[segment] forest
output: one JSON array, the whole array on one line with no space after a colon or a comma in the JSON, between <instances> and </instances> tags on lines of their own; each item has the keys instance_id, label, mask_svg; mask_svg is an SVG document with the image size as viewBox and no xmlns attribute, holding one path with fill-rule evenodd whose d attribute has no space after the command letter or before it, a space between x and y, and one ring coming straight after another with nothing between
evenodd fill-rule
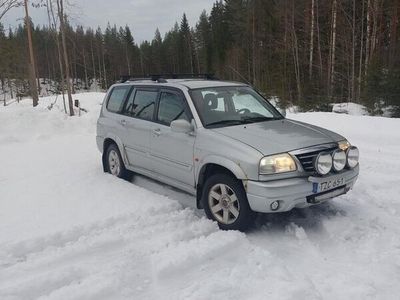
<instances>
[{"instance_id":1,"label":"forest","mask_svg":"<svg viewBox=\"0 0 400 300\"><path fill-rule=\"evenodd\" d=\"M65 28L69 75L73 82L72 91L79 89L90 89L95 85L105 90L123 76L145 77L150 74L211 73L220 79L247 82L267 96L277 96L285 106L296 105L305 110L327 110L330 103L353 102L367 106L372 114L378 114L382 107L392 106L399 114L400 100L400 0L226 0L216 2L201 13L196 24L189 24L185 14L163 37L156 27L153 39L141 42L135 41L135 28L110 24L104 29L71 26L68 20L68 11L62 12ZM55 12L49 9L49 1L40 1L41 9L48 9L48 25L31 25L34 54L36 62L36 75L40 94L44 85L48 88L50 82L53 92L64 90L65 61L61 59L59 23ZM3 94L7 92L13 95L29 93L28 69L29 61L26 22L13 29L4 28L0 22L0 78Z\"/></svg>"}]
</instances>

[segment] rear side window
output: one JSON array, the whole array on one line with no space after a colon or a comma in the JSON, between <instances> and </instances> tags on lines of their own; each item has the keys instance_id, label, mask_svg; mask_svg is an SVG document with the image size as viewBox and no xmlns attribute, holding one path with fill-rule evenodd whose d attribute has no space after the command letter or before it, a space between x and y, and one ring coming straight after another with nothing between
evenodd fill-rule
<instances>
[{"instance_id":1,"label":"rear side window","mask_svg":"<svg viewBox=\"0 0 400 300\"><path fill-rule=\"evenodd\" d=\"M169 126L172 121L180 119L184 119L190 121L188 114L186 112L184 103L182 97L174 93L166 92L162 92L161 95L159 105L158 115L157 117L160 122L165 124Z\"/></svg>"},{"instance_id":2,"label":"rear side window","mask_svg":"<svg viewBox=\"0 0 400 300\"><path fill-rule=\"evenodd\" d=\"M123 107L124 101L130 89L130 86L118 86L113 88L109 97L107 104L107 109L108 111L117 113L121 111L122 107Z\"/></svg>"},{"instance_id":3,"label":"rear side window","mask_svg":"<svg viewBox=\"0 0 400 300\"><path fill-rule=\"evenodd\" d=\"M128 114L131 115L131 116L147 120L152 120L155 107L156 99L157 101L158 92L156 91L141 90L137 90L135 96L132 107L131 112Z\"/></svg>"}]
</instances>

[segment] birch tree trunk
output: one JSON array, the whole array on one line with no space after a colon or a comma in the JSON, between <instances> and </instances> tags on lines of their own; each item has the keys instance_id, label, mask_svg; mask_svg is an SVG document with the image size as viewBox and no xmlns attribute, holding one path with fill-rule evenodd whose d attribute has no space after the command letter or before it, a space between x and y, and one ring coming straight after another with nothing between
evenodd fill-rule
<instances>
[{"instance_id":1,"label":"birch tree trunk","mask_svg":"<svg viewBox=\"0 0 400 300\"><path fill-rule=\"evenodd\" d=\"M60 82L63 101L63 105L65 113L67 114L67 110L66 105L64 90L65 90L65 85L64 70L62 60L62 56L61 52L60 43L57 31L57 24L54 12L52 0L47 0L47 10L49 22L49 25L52 30L56 44L57 51L58 57L58 62L60 69L60 76L61 82Z\"/></svg>"},{"instance_id":2,"label":"birch tree trunk","mask_svg":"<svg viewBox=\"0 0 400 300\"><path fill-rule=\"evenodd\" d=\"M30 74L30 83L31 95L33 99L33 107L36 107L38 104L38 92L36 80L36 75L35 60L34 56L32 40L31 25L28 10L28 1L26 0L24 1L25 9L25 13L26 17L25 19L27 30L28 42L30 58L29 72Z\"/></svg>"},{"instance_id":3,"label":"birch tree trunk","mask_svg":"<svg viewBox=\"0 0 400 300\"><path fill-rule=\"evenodd\" d=\"M355 0L353 0L353 7L352 26L352 57L351 76L351 100L354 101L355 101L355 48L356 46L355 41L356 37L355 32L356 13L355 15L356 7Z\"/></svg>"},{"instance_id":4,"label":"birch tree trunk","mask_svg":"<svg viewBox=\"0 0 400 300\"><path fill-rule=\"evenodd\" d=\"M367 5L367 20L366 39L366 43L365 48L366 46L365 55L364 74L366 77L368 70L369 61L370 45L370 39L371 17L371 0L368 0Z\"/></svg>"},{"instance_id":5,"label":"birch tree trunk","mask_svg":"<svg viewBox=\"0 0 400 300\"><path fill-rule=\"evenodd\" d=\"M99 49L98 54L98 63L97 61L98 65L99 75L99 81L101 87L102 85L102 73L101 58L103 54L102 53L102 49L103 48Z\"/></svg>"},{"instance_id":6,"label":"birch tree trunk","mask_svg":"<svg viewBox=\"0 0 400 300\"><path fill-rule=\"evenodd\" d=\"M397 0L393 0L393 7L391 19L390 24L390 41L389 62L389 67L393 67L396 57L397 36L397 29L399 21L398 20L398 16L400 8L400 2Z\"/></svg>"},{"instance_id":7,"label":"birch tree trunk","mask_svg":"<svg viewBox=\"0 0 400 300\"><path fill-rule=\"evenodd\" d=\"M12 83L11 79L8 79L7 81L10 93L10 96L12 100L14 98L13 91Z\"/></svg>"},{"instance_id":8,"label":"birch tree trunk","mask_svg":"<svg viewBox=\"0 0 400 300\"><path fill-rule=\"evenodd\" d=\"M91 41L90 45L91 53L92 64L93 72L93 81L96 82L96 92L97 90L97 85L96 70L94 54L93 46L93 42Z\"/></svg>"},{"instance_id":9,"label":"birch tree trunk","mask_svg":"<svg viewBox=\"0 0 400 300\"><path fill-rule=\"evenodd\" d=\"M295 69L296 81L298 101L300 102L301 100L302 95L301 82L300 73L298 44L298 40L297 35L295 29L295 16L294 3L293 1L292 18L292 30L293 48L292 46L293 52L294 65Z\"/></svg>"},{"instance_id":10,"label":"birch tree trunk","mask_svg":"<svg viewBox=\"0 0 400 300\"><path fill-rule=\"evenodd\" d=\"M369 60L369 62L370 62L372 58L375 51L376 46L377 42L378 20L379 0L371 0L373 1L372 6L372 30L370 40Z\"/></svg>"},{"instance_id":11,"label":"birch tree trunk","mask_svg":"<svg viewBox=\"0 0 400 300\"><path fill-rule=\"evenodd\" d=\"M65 68L65 74L67 90L70 116L74 116L73 102L72 97L71 79L70 76L70 68L67 49L65 31L65 20L64 11L63 0L57 0L57 6L60 23L60 27L62 43L63 53Z\"/></svg>"},{"instance_id":12,"label":"birch tree trunk","mask_svg":"<svg viewBox=\"0 0 400 300\"><path fill-rule=\"evenodd\" d=\"M311 20L310 39L309 58L309 77L310 81L312 78L313 64L313 60L314 42L314 22L315 4L315 0L311 0Z\"/></svg>"},{"instance_id":13,"label":"birch tree trunk","mask_svg":"<svg viewBox=\"0 0 400 300\"><path fill-rule=\"evenodd\" d=\"M337 8L337 0L333 0L332 9L332 18L331 37L330 58L330 64L329 62L330 69L328 75L329 75L328 90L328 97L330 98L332 95L333 87L335 79L335 64L336 56L335 58L336 50L336 30Z\"/></svg>"},{"instance_id":14,"label":"birch tree trunk","mask_svg":"<svg viewBox=\"0 0 400 300\"><path fill-rule=\"evenodd\" d=\"M131 66L129 56L128 47L126 44L125 47L126 59L128 70L128 75L131 76Z\"/></svg>"},{"instance_id":15,"label":"birch tree trunk","mask_svg":"<svg viewBox=\"0 0 400 300\"><path fill-rule=\"evenodd\" d=\"M256 87L257 86L256 73L256 40L255 35L256 37L255 30L255 4L253 4L252 15L252 70L253 83Z\"/></svg>"},{"instance_id":16,"label":"birch tree trunk","mask_svg":"<svg viewBox=\"0 0 400 300\"><path fill-rule=\"evenodd\" d=\"M85 82L85 89L88 89L88 75L87 70L86 57L85 50L83 47L82 51L83 57L84 66Z\"/></svg>"},{"instance_id":17,"label":"birch tree trunk","mask_svg":"<svg viewBox=\"0 0 400 300\"><path fill-rule=\"evenodd\" d=\"M319 9L318 0L314 0L316 1L316 22L317 32L318 48L319 66L320 74L321 79L323 75L323 66L322 59L321 42L320 36L319 19Z\"/></svg>"},{"instance_id":18,"label":"birch tree trunk","mask_svg":"<svg viewBox=\"0 0 400 300\"><path fill-rule=\"evenodd\" d=\"M104 85L105 89L107 89L107 78L106 71L105 62L105 58L104 49L102 52L102 57L103 69Z\"/></svg>"},{"instance_id":19,"label":"birch tree trunk","mask_svg":"<svg viewBox=\"0 0 400 300\"><path fill-rule=\"evenodd\" d=\"M359 62L359 66L358 85L358 100L360 100L361 95L362 75L362 66L363 58L364 38L364 28L365 4L365 0L362 0L362 8L361 27L361 32L359 58L360 56Z\"/></svg>"}]
</instances>

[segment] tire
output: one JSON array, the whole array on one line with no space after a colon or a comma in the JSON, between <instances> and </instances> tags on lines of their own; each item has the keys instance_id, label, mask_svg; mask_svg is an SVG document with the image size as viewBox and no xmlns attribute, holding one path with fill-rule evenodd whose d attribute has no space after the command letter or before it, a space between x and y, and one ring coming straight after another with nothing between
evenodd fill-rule
<instances>
[{"instance_id":1,"label":"tire","mask_svg":"<svg viewBox=\"0 0 400 300\"><path fill-rule=\"evenodd\" d=\"M132 173L126 169L119 150L116 144L112 144L110 145L109 145L106 152L105 163L106 171L112 175L126 180L130 180L132 177Z\"/></svg>"},{"instance_id":2,"label":"tire","mask_svg":"<svg viewBox=\"0 0 400 300\"><path fill-rule=\"evenodd\" d=\"M247 198L246 193L241 182L237 179L225 174L215 174L208 178L204 184L202 196L202 203L206 214L208 218L217 222L220 229L225 230L233 230L246 231L254 222L257 214L251 210Z\"/></svg>"}]
</instances>

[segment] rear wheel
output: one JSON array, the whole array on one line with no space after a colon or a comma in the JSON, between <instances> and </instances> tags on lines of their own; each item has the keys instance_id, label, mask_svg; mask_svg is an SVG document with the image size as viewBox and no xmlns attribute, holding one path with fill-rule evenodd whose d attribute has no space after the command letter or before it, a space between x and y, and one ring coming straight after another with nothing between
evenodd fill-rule
<instances>
[{"instance_id":1,"label":"rear wheel","mask_svg":"<svg viewBox=\"0 0 400 300\"><path fill-rule=\"evenodd\" d=\"M216 221L221 229L226 230L237 230L244 231L250 227L253 224L256 214L250 209L245 191L241 182L235 178L226 174L216 174L207 179L205 183L202 195L202 203L208 218Z\"/></svg>"},{"instance_id":2,"label":"rear wheel","mask_svg":"<svg viewBox=\"0 0 400 300\"><path fill-rule=\"evenodd\" d=\"M125 168L120 152L118 148L115 144L111 144L107 149L106 154L106 171L111 174L117 177L129 180L132 176L132 173Z\"/></svg>"}]
</instances>

